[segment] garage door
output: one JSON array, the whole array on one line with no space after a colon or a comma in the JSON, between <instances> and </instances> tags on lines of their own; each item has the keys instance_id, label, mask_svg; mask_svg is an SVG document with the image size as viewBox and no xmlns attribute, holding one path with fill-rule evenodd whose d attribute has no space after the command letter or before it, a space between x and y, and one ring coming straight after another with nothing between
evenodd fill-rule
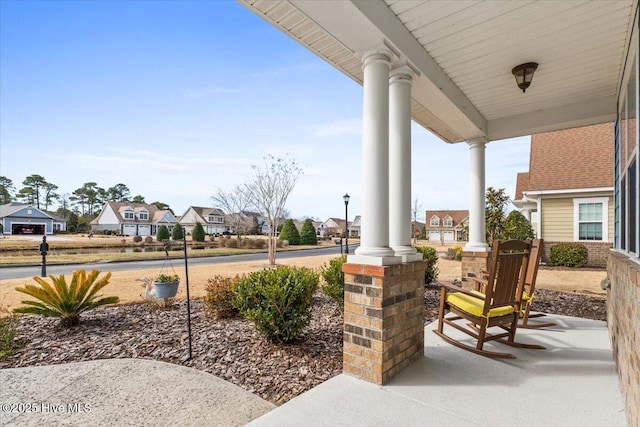
<instances>
[{"instance_id":1,"label":"garage door","mask_svg":"<svg viewBox=\"0 0 640 427\"><path fill-rule=\"evenodd\" d=\"M16 224L12 224L11 230L13 235L17 235L21 234L28 235L45 235L45 225L41 224L34 224L28 223L24 224L18 223Z\"/></svg>"},{"instance_id":2,"label":"garage door","mask_svg":"<svg viewBox=\"0 0 640 427\"><path fill-rule=\"evenodd\" d=\"M444 234L444 240L448 242L450 242L454 241L454 232L452 231L445 231Z\"/></svg>"},{"instance_id":3,"label":"garage door","mask_svg":"<svg viewBox=\"0 0 640 427\"><path fill-rule=\"evenodd\" d=\"M123 235L128 236L136 235L136 225L124 225L123 228Z\"/></svg>"},{"instance_id":4,"label":"garage door","mask_svg":"<svg viewBox=\"0 0 640 427\"><path fill-rule=\"evenodd\" d=\"M138 235L143 236L147 236L151 235L151 226L149 225L139 225L138 228Z\"/></svg>"},{"instance_id":5,"label":"garage door","mask_svg":"<svg viewBox=\"0 0 640 427\"><path fill-rule=\"evenodd\" d=\"M438 231L429 231L429 240L432 241L439 241L440 239L440 232Z\"/></svg>"}]
</instances>

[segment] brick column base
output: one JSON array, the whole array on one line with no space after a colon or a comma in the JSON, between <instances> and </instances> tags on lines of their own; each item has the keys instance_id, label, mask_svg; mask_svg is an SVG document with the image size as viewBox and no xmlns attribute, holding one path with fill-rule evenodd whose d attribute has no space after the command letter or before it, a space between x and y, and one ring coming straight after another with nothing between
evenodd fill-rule
<instances>
[{"instance_id":1,"label":"brick column base","mask_svg":"<svg viewBox=\"0 0 640 427\"><path fill-rule=\"evenodd\" d=\"M343 372L377 384L384 384L410 364L424 356L424 284L425 263L421 261L385 266L378 266L346 263L343 267L345 276L344 327Z\"/></svg>"},{"instance_id":2,"label":"brick column base","mask_svg":"<svg viewBox=\"0 0 640 427\"><path fill-rule=\"evenodd\" d=\"M482 277L481 272L483 270L488 271L490 252L480 252L462 251L461 276L462 286L466 288L472 287L473 282L470 278L478 277L478 278Z\"/></svg>"}]
</instances>

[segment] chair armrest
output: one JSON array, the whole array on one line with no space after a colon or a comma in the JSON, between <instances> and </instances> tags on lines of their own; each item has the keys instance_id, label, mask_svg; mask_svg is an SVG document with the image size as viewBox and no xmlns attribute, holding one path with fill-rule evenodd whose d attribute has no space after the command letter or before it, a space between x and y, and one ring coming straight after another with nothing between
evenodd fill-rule
<instances>
[{"instance_id":1,"label":"chair armrest","mask_svg":"<svg viewBox=\"0 0 640 427\"><path fill-rule=\"evenodd\" d=\"M461 287L452 283L447 282L437 281L436 283L440 285L446 292L450 291L455 292L459 292L478 299L482 300L486 299L484 295L478 295L478 294Z\"/></svg>"}]
</instances>

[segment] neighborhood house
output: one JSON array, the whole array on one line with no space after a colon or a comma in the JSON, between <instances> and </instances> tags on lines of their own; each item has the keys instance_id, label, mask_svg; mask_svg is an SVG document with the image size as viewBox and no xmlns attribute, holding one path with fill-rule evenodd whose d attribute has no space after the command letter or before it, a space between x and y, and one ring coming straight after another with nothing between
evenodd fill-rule
<instances>
[{"instance_id":1,"label":"neighborhood house","mask_svg":"<svg viewBox=\"0 0 640 427\"><path fill-rule=\"evenodd\" d=\"M110 201L105 203L98 217L90 222L92 232L99 232L109 230L115 233L126 236L154 236L157 232L159 226L164 225L170 230L179 222L171 211L158 209L155 205L149 204L126 202L116 202Z\"/></svg>"},{"instance_id":2,"label":"neighborhood house","mask_svg":"<svg viewBox=\"0 0 640 427\"><path fill-rule=\"evenodd\" d=\"M537 237L544 239L542 258L544 262L549 259L551 247L561 242L579 242L585 245L589 252L588 265L606 267L606 255L613 244L614 232L614 186L613 153L614 135L612 122L597 125L532 135L529 172L518 173L514 204L531 223Z\"/></svg>"},{"instance_id":3,"label":"neighborhood house","mask_svg":"<svg viewBox=\"0 0 640 427\"><path fill-rule=\"evenodd\" d=\"M453 242L466 240L466 234L465 230L468 222L469 214L468 210L427 210L425 214L426 228L426 235L431 242Z\"/></svg>"},{"instance_id":4,"label":"neighborhood house","mask_svg":"<svg viewBox=\"0 0 640 427\"><path fill-rule=\"evenodd\" d=\"M24 203L14 202L0 206L0 223L2 226L2 233L8 235L50 235L57 229L66 230L66 221L45 211Z\"/></svg>"}]
</instances>

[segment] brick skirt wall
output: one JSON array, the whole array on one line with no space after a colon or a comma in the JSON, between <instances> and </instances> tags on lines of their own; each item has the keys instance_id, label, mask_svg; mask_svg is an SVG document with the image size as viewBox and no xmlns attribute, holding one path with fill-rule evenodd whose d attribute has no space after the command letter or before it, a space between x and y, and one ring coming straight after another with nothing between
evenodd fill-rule
<instances>
[{"instance_id":1,"label":"brick skirt wall","mask_svg":"<svg viewBox=\"0 0 640 427\"><path fill-rule=\"evenodd\" d=\"M640 426L640 263L630 260L628 256L611 250L608 257L607 272L612 285L608 293L607 306L607 319L612 348L618 372L622 394L625 401L625 410L629 426Z\"/></svg>"},{"instance_id":2,"label":"brick skirt wall","mask_svg":"<svg viewBox=\"0 0 640 427\"><path fill-rule=\"evenodd\" d=\"M607 267L607 258L609 251L612 247L612 243L604 242L578 242L587 248L588 254L587 267ZM552 247L560 243L566 243L568 242L544 241L541 257L541 261L545 263L549 261Z\"/></svg>"}]
</instances>

